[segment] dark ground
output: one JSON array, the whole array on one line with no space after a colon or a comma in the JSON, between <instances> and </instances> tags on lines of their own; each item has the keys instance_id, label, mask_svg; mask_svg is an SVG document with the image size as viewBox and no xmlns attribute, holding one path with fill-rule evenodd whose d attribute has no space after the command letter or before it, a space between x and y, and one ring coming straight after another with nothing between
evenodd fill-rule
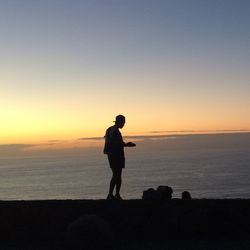
<instances>
[{"instance_id":1,"label":"dark ground","mask_svg":"<svg viewBox=\"0 0 250 250\"><path fill-rule=\"evenodd\" d=\"M69 249L94 249L92 243L99 242L103 246L110 244L100 249L143 250L152 249L156 250L167 249L173 250L214 249L227 249L231 250L235 249L250 250L250 199L243 200L239 199L233 200L180 200L174 199L163 202L152 202L140 200L111 201L99 200L56 200L34 201L0 201L0 250L33 249L41 250L54 249L65 249L66 244ZM83 215L84 219L77 229L85 247L77 248L72 245L72 238L67 237L73 231L69 231L69 225ZM109 227L103 226L103 220ZM110 236L108 244L105 240ZM101 235L105 235L104 242Z\"/></svg>"},{"instance_id":2,"label":"dark ground","mask_svg":"<svg viewBox=\"0 0 250 250\"><path fill-rule=\"evenodd\" d=\"M246 239L216 239L212 238L202 239L178 238L176 239L166 240L162 242L153 241L141 242L140 241L136 242L125 242L116 249L123 250L176 250L220 250L224 249L231 250L250 250L250 240ZM63 242L26 242L26 243L15 241L17 242L5 242L1 243L0 248L2 250L65 250Z\"/></svg>"}]
</instances>

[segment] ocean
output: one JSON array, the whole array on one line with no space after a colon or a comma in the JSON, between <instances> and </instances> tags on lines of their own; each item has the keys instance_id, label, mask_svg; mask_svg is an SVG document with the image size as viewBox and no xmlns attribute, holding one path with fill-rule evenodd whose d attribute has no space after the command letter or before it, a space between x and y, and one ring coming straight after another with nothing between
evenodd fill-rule
<instances>
[{"instance_id":1,"label":"ocean","mask_svg":"<svg viewBox=\"0 0 250 250\"><path fill-rule=\"evenodd\" d=\"M121 194L124 199L140 199L144 190L151 188L156 188L160 185L167 185L173 188L173 198L181 198L181 193L186 190L190 192L193 198L250 198L250 133L240 133L238 134L187 135L160 136L140 138L136 140L137 148L126 148L126 167L123 171L123 180ZM78 148L72 148L61 150L41 151L27 150L18 149L16 154L8 154L1 151L7 147L0 148L0 200L26 200L61 199L106 199L111 173L106 156L102 153L102 147Z\"/></svg>"}]
</instances>

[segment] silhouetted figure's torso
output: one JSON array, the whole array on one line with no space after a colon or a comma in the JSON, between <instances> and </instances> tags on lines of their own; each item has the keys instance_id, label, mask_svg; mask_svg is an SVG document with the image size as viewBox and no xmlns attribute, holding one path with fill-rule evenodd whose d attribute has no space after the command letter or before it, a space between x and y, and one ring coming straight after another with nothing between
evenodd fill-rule
<instances>
[{"instance_id":1,"label":"silhouetted figure's torso","mask_svg":"<svg viewBox=\"0 0 250 250\"><path fill-rule=\"evenodd\" d=\"M110 164L112 165L111 168L114 167L116 168L116 166L120 168L124 168L125 166L125 159L124 148L125 144L123 141L123 139L118 127L115 125L110 127L106 130L105 138L104 153L105 154L107 154L109 159L114 164Z\"/></svg>"}]
</instances>

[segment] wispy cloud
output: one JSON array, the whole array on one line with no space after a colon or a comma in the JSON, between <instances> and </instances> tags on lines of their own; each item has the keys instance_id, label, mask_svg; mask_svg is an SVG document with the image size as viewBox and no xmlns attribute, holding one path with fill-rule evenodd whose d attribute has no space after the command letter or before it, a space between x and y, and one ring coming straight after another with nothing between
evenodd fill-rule
<instances>
[{"instance_id":1,"label":"wispy cloud","mask_svg":"<svg viewBox=\"0 0 250 250\"><path fill-rule=\"evenodd\" d=\"M149 131L145 133L152 134L157 134L168 133L166 134L173 133L217 133L222 132L220 133L229 132L250 132L250 129L241 129L235 130L224 129L220 130L167 130L161 131L163 130L156 131L158 130L154 131Z\"/></svg>"},{"instance_id":2,"label":"wispy cloud","mask_svg":"<svg viewBox=\"0 0 250 250\"><path fill-rule=\"evenodd\" d=\"M171 138L175 135L168 135L164 134L166 135L141 135L123 136L124 139L128 139L141 140L149 139L162 138ZM83 137L85 138L79 138L79 140L85 140L83 141L94 140L102 140L105 138L103 137L85 137L87 138Z\"/></svg>"},{"instance_id":3,"label":"wispy cloud","mask_svg":"<svg viewBox=\"0 0 250 250\"><path fill-rule=\"evenodd\" d=\"M34 146L31 144L0 144L0 156L13 155L15 155L24 151Z\"/></svg>"},{"instance_id":4,"label":"wispy cloud","mask_svg":"<svg viewBox=\"0 0 250 250\"><path fill-rule=\"evenodd\" d=\"M0 150L20 150L26 148L31 147L34 145L30 144L0 144Z\"/></svg>"},{"instance_id":5,"label":"wispy cloud","mask_svg":"<svg viewBox=\"0 0 250 250\"><path fill-rule=\"evenodd\" d=\"M242 129L238 130L181 130L161 131L151 131L144 133L146 134L138 135L127 135L122 137L125 139L133 139L137 140L158 139L166 138L166 139L179 137L183 136L202 135L202 134L207 135L215 134L240 133L250 133L250 128L249 130L245 129ZM87 141L93 141L102 140L105 138L103 137L83 137L78 139L78 140Z\"/></svg>"},{"instance_id":6,"label":"wispy cloud","mask_svg":"<svg viewBox=\"0 0 250 250\"><path fill-rule=\"evenodd\" d=\"M49 143L56 143L65 142L63 140L48 140Z\"/></svg>"},{"instance_id":7,"label":"wispy cloud","mask_svg":"<svg viewBox=\"0 0 250 250\"><path fill-rule=\"evenodd\" d=\"M100 140L105 138L103 137L84 137L82 138L77 139L79 140Z\"/></svg>"}]
</instances>

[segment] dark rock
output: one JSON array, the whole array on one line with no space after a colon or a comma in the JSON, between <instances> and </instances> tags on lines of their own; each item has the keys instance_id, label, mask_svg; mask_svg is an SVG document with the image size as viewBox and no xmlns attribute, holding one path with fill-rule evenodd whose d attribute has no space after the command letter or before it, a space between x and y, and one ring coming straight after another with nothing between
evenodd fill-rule
<instances>
[{"instance_id":1,"label":"dark rock","mask_svg":"<svg viewBox=\"0 0 250 250\"><path fill-rule=\"evenodd\" d=\"M110 249L114 249L115 243L115 236L113 231L109 223L105 220L99 217L94 214L87 214L82 216L69 225L67 232L66 239L66 249L75 250L89 250Z\"/></svg>"},{"instance_id":2,"label":"dark rock","mask_svg":"<svg viewBox=\"0 0 250 250\"><path fill-rule=\"evenodd\" d=\"M158 186L157 191L158 192L161 194L162 200L168 200L172 198L173 189L171 187L167 186Z\"/></svg>"},{"instance_id":3,"label":"dark rock","mask_svg":"<svg viewBox=\"0 0 250 250\"><path fill-rule=\"evenodd\" d=\"M162 199L161 193L160 193L152 188L150 188L148 189L144 191L143 190L143 194L142 198L143 200L156 201L161 201Z\"/></svg>"},{"instance_id":4,"label":"dark rock","mask_svg":"<svg viewBox=\"0 0 250 250\"><path fill-rule=\"evenodd\" d=\"M188 200L192 199L191 195L188 191L184 191L183 193L182 191L182 199L187 200Z\"/></svg>"}]
</instances>

